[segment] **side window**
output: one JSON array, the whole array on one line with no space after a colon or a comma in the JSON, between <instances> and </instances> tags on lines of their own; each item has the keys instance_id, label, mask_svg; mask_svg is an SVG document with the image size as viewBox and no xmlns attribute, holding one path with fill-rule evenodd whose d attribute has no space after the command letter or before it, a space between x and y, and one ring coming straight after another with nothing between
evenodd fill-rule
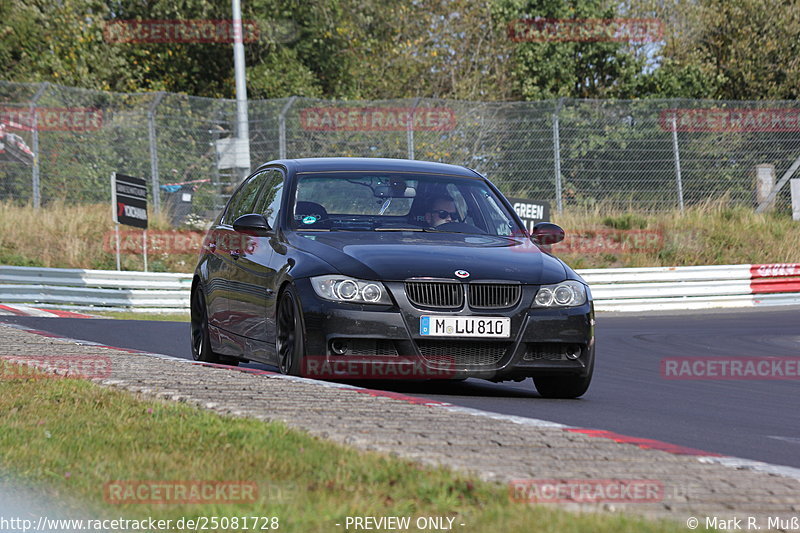
<instances>
[{"instance_id":1,"label":"side window","mask_svg":"<svg viewBox=\"0 0 800 533\"><path fill-rule=\"evenodd\" d=\"M449 196L453 199L456 206L456 209L460 216L463 217L467 210L467 205L465 200L461 192L455 184L451 183L447 185L447 192Z\"/></svg>"},{"instance_id":2,"label":"side window","mask_svg":"<svg viewBox=\"0 0 800 533\"><path fill-rule=\"evenodd\" d=\"M496 235L511 235L512 231L513 223L498 204L495 199L487 194L486 197L486 202L488 214L492 224L494 225L494 230Z\"/></svg>"},{"instance_id":3,"label":"side window","mask_svg":"<svg viewBox=\"0 0 800 533\"><path fill-rule=\"evenodd\" d=\"M239 216L253 212L252 208L265 177L269 171L265 171L254 175L247 179L237 190L228 203L224 220L225 224L232 224Z\"/></svg>"},{"instance_id":4,"label":"side window","mask_svg":"<svg viewBox=\"0 0 800 533\"><path fill-rule=\"evenodd\" d=\"M271 228L275 228L276 220L277 222L281 202L284 179L283 173L276 169L266 171L264 179L264 186L260 197L253 212L262 213L267 220Z\"/></svg>"}]
</instances>

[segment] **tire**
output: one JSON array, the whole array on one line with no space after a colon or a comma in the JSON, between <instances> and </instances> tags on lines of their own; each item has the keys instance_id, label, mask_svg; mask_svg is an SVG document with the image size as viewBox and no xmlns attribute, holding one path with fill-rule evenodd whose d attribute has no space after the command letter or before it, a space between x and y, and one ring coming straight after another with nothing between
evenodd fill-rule
<instances>
[{"instance_id":1,"label":"tire","mask_svg":"<svg viewBox=\"0 0 800 533\"><path fill-rule=\"evenodd\" d=\"M276 350L278 357L278 366L281 373L300 377L305 357L305 339L301 316L301 311L296 293L292 287L288 286L281 295L278 306L276 324Z\"/></svg>"},{"instance_id":2,"label":"tire","mask_svg":"<svg viewBox=\"0 0 800 533\"><path fill-rule=\"evenodd\" d=\"M556 399L573 399L582 396L588 389L592 379L594 363L593 358L587 375L565 375L537 376L533 378L535 386L540 395L545 398Z\"/></svg>"},{"instance_id":3,"label":"tire","mask_svg":"<svg viewBox=\"0 0 800 533\"><path fill-rule=\"evenodd\" d=\"M191 338L192 356L195 361L218 364L223 364L233 366L238 366L239 360L218 354L213 351L211 345L208 324L208 317L205 296L199 284L192 293L191 300Z\"/></svg>"}]
</instances>

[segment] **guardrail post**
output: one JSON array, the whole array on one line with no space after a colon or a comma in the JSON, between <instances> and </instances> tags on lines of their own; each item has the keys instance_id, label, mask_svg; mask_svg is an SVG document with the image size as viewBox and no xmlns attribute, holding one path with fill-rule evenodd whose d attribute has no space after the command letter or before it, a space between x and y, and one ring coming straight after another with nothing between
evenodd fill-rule
<instances>
[{"instance_id":1,"label":"guardrail post","mask_svg":"<svg viewBox=\"0 0 800 533\"><path fill-rule=\"evenodd\" d=\"M43 82L33 97L30 104L30 115L32 122L32 149L33 153L32 176L32 189L33 205L35 209L39 209L41 205L40 176L39 155L39 142L38 119L38 113L36 109L36 104L48 87L49 82Z\"/></svg>"},{"instance_id":2,"label":"guardrail post","mask_svg":"<svg viewBox=\"0 0 800 533\"><path fill-rule=\"evenodd\" d=\"M674 160L677 191L678 202L680 211L684 211L684 198L682 182L679 147L677 133L677 120L674 114L671 121L672 139Z\"/></svg>"},{"instance_id":3,"label":"guardrail post","mask_svg":"<svg viewBox=\"0 0 800 533\"><path fill-rule=\"evenodd\" d=\"M153 208L155 213L160 213L160 184L157 145L157 134L155 124L155 117L156 109L166 93L164 92L158 92L149 107L148 116L149 149L150 153L151 171L151 183L153 202Z\"/></svg>"},{"instance_id":4,"label":"guardrail post","mask_svg":"<svg viewBox=\"0 0 800 533\"><path fill-rule=\"evenodd\" d=\"M292 96L284 106L279 115L279 159L286 159L287 155L286 154L286 115L288 111L292 106L297 97L298 96Z\"/></svg>"}]
</instances>

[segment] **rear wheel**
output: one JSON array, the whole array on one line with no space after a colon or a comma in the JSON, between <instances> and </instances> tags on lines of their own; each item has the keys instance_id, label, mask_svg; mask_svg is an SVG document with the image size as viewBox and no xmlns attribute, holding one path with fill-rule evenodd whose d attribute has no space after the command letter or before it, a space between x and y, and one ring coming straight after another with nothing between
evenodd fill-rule
<instances>
[{"instance_id":1,"label":"rear wheel","mask_svg":"<svg viewBox=\"0 0 800 533\"><path fill-rule=\"evenodd\" d=\"M208 325L208 317L205 296L201 288L198 285L193 292L191 298L191 333L192 355L194 360L202 362L238 366L239 360L220 355L213 351L211 346Z\"/></svg>"},{"instance_id":2,"label":"rear wheel","mask_svg":"<svg viewBox=\"0 0 800 533\"><path fill-rule=\"evenodd\" d=\"M301 318L299 302L296 293L290 285L283 293L279 302L277 314L276 348L279 360L279 368L282 374L300 376L304 357L304 335Z\"/></svg>"},{"instance_id":3,"label":"rear wheel","mask_svg":"<svg viewBox=\"0 0 800 533\"><path fill-rule=\"evenodd\" d=\"M587 375L565 375L537 376L533 378L535 386L540 395L545 398L562 399L570 399L582 396L587 390L591 382L593 372L594 360L592 359Z\"/></svg>"}]
</instances>

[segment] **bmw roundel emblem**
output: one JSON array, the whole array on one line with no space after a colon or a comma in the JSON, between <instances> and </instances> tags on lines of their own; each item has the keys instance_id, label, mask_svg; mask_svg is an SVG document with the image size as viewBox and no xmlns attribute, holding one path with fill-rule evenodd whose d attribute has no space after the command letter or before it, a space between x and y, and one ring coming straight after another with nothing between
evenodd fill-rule
<instances>
[{"instance_id":1,"label":"bmw roundel emblem","mask_svg":"<svg viewBox=\"0 0 800 533\"><path fill-rule=\"evenodd\" d=\"M456 270L455 273L456 276L463 279L469 277L470 273L465 270Z\"/></svg>"}]
</instances>

